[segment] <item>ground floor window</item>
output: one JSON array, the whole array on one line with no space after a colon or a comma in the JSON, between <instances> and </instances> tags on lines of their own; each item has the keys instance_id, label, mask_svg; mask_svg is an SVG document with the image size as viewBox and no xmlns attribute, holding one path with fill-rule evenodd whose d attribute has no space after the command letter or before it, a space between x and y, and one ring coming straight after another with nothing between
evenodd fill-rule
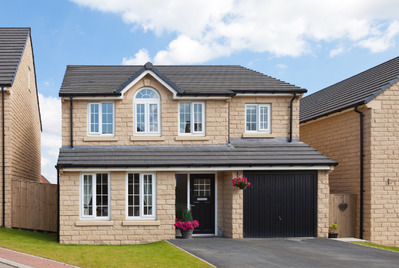
<instances>
[{"instance_id":1,"label":"ground floor window","mask_svg":"<svg viewBox=\"0 0 399 268\"><path fill-rule=\"evenodd\" d=\"M155 197L156 181L155 174L147 173L127 173L127 217L133 219L155 219L155 208L156 210L155 201Z\"/></svg>"},{"instance_id":2,"label":"ground floor window","mask_svg":"<svg viewBox=\"0 0 399 268\"><path fill-rule=\"evenodd\" d=\"M83 174L81 180L81 218L92 218L109 219L109 175L105 173L100 173L98 174Z\"/></svg>"}]
</instances>

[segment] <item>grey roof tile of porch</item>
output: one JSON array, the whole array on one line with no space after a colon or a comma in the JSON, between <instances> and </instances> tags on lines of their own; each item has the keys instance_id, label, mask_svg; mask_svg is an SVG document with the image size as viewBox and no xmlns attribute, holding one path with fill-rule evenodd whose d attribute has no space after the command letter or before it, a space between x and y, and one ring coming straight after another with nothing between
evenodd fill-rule
<instances>
[{"instance_id":1,"label":"grey roof tile of porch","mask_svg":"<svg viewBox=\"0 0 399 268\"><path fill-rule=\"evenodd\" d=\"M278 141L274 139L264 140L255 139L253 140L246 140L236 139L229 145L174 146L77 146L73 148L67 147L61 147L57 166L62 168L69 167L214 167L221 166L225 167L242 166L248 167L255 166L266 166L331 165L338 164L305 143L297 142Z\"/></svg>"}]
</instances>

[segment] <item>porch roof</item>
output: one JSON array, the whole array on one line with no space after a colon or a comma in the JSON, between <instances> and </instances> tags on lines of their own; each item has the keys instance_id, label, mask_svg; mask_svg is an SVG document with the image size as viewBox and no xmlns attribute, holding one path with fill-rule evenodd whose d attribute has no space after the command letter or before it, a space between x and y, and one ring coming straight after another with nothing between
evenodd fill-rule
<instances>
[{"instance_id":1,"label":"porch roof","mask_svg":"<svg viewBox=\"0 0 399 268\"><path fill-rule=\"evenodd\" d=\"M199 146L189 145L171 146L167 145L161 146L89 146L61 147L58 161L57 168L114 168L119 167L134 168L163 167L167 168L172 167L226 167L281 166L314 166L337 165L337 162L333 161L305 143L296 141L290 143L285 140L273 139L232 139L231 144L225 145L203 145Z\"/></svg>"}]
</instances>

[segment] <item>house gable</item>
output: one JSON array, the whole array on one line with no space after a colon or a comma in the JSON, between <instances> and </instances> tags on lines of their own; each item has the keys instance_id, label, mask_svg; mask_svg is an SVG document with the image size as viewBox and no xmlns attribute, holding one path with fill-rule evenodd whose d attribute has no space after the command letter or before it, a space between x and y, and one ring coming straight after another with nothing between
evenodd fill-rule
<instances>
[{"instance_id":1,"label":"house gable","mask_svg":"<svg viewBox=\"0 0 399 268\"><path fill-rule=\"evenodd\" d=\"M173 93L174 99L178 95L176 94L185 92L182 90L175 84L171 81L164 75L151 64L153 63L147 62L144 66L143 68L142 68L124 83L123 83L119 89L114 92L116 93L120 93L122 98L124 94L124 93L134 86L137 83L147 75L151 76L166 88Z\"/></svg>"}]
</instances>

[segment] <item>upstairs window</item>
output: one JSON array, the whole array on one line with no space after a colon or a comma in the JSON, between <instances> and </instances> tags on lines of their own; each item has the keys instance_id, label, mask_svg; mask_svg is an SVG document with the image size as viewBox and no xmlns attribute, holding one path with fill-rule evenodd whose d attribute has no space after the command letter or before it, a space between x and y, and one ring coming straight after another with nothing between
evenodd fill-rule
<instances>
[{"instance_id":1,"label":"upstairs window","mask_svg":"<svg viewBox=\"0 0 399 268\"><path fill-rule=\"evenodd\" d=\"M179 102L179 134L196 134L203 135L205 132L205 118L204 103L190 102Z\"/></svg>"},{"instance_id":2,"label":"upstairs window","mask_svg":"<svg viewBox=\"0 0 399 268\"><path fill-rule=\"evenodd\" d=\"M245 121L246 128L246 132L263 132L270 133L270 104L247 104L245 107L245 115L246 123Z\"/></svg>"},{"instance_id":3,"label":"upstairs window","mask_svg":"<svg viewBox=\"0 0 399 268\"><path fill-rule=\"evenodd\" d=\"M113 103L89 103L88 109L89 119L89 135L114 135L114 107Z\"/></svg>"},{"instance_id":4,"label":"upstairs window","mask_svg":"<svg viewBox=\"0 0 399 268\"><path fill-rule=\"evenodd\" d=\"M135 118L134 129L136 134L149 135L160 135L160 96L154 89L144 88L137 92L134 100Z\"/></svg>"}]
</instances>

